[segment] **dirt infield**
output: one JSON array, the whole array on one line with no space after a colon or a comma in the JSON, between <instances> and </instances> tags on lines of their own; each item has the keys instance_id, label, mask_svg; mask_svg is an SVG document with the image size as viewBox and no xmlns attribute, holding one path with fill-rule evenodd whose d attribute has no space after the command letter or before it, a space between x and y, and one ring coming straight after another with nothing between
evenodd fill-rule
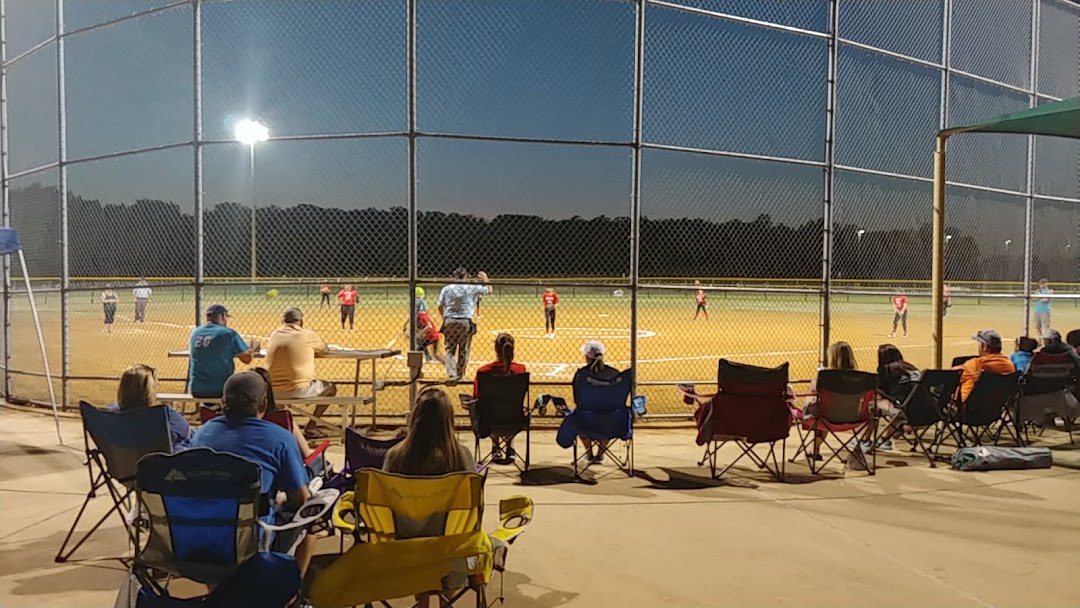
<instances>
[{"instance_id":1,"label":"dirt infield","mask_svg":"<svg viewBox=\"0 0 1080 608\"><path fill-rule=\"evenodd\" d=\"M691 411L676 398L671 382L714 383L718 357L770 366L790 361L792 379L810 379L818 365L820 318L817 294L710 294L709 318L694 319L693 292L647 291L639 295L637 370L641 394L648 396L650 413L682 413ZM624 368L630 361L630 299L602 288L561 289L557 336L546 338L538 288L502 288L482 301L469 371L493 358L493 337L502 330L516 335L517 359L526 364L533 376L533 392L569 396L568 382L583 359L578 349L585 340L600 339L607 345L609 363ZM113 399L115 379L127 365L140 362L156 367L166 390L182 390L187 360L166 357L168 351L184 349L196 318L192 288L158 288L150 305L146 323L134 323L130 292L123 292L113 334L102 333L102 314L96 291L70 294L70 372L72 379L70 399L103 403ZM231 286L207 288L205 304L224 303L234 315L230 325L246 336L265 338L277 326L282 309L295 305L305 310L307 324L332 345L351 348L406 348L402 327L407 320L408 299L406 286L364 287L358 307L355 331L341 331L337 305L321 308L315 288L281 288L277 298L267 298L268 287ZM874 369L877 345L888 341L897 343L910 361L926 366L930 357L930 323L928 298L911 297L908 338L888 338L892 317L887 298L876 296L833 296L831 337L853 344L862 369ZM1023 330L1023 301L957 298L946 319L946 358L973 352L970 336L980 328L996 328L1008 341ZM12 369L40 373L43 369L25 296L12 299ZM51 293L38 296L52 373L58 374L61 368L59 294ZM48 396L45 380L39 376L12 375L12 395L44 401ZM355 374L352 362L319 361L319 375L350 384ZM1063 331L1080 325L1080 308L1063 301L1055 306L1054 326ZM407 390L394 386L380 393L380 412L404 412ZM378 363L380 380L405 380L408 368L399 356ZM425 381L440 381L446 377L442 365L430 362L424 369ZM434 311L438 286L427 288L427 304Z\"/></svg>"}]
</instances>

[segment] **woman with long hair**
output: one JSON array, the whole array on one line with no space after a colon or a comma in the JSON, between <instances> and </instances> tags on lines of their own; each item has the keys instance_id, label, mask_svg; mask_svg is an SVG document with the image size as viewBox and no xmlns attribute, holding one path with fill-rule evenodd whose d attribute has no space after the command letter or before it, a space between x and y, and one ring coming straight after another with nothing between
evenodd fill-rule
<instances>
[{"instance_id":1,"label":"woman with long hair","mask_svg":"<svg viewBox=\"0 0 1080 608\"><path fill-rule=\"evenodd\" d=\"M877 449L891 450L893 446L892 437L898 429L894 421L899 411L897 404L905 401L921 379L921 372L916 366L906 361L898 347L892 344L883 344L878 347L878 391L887 398L878 399L877 404L878 409L888 421L886 428L879 436ZM871 435L868 428L867 434L863 439L863 453L868 453L871 446Z\"/></svg>"},{"instance_id":2,"label":"woman with long hair","mask_svg":"<svg viewBox=\"0 0 1080 608\"><path fill-rule=\"evenodd\" d=\"M127 368L122 375L118 386L116 403L109 406L108 410L118 412L128 411L154 406L156 399L156 371L152 367L141 364L136 364ZM170 432L174 452L184 448L188 447L191 431L190 426L183 416L170 407L166 407L167 413L167 422Z\"/></svg>"},{"instance_id":3,"label":"woman with long hair","mask_svg":"<svg viewBox=\"0 0 1080 608\"><path fill-rule=\"evenodd\" d=\"M475 471L475 463L469 450L459 443L454 428L454 418L450 397L441 389L430 387L420 392L409 416L406 438L387 452L383 469L388 472L414 476L438 476L454 472Z\"/></svg>"},{"instance_id":4,"label":"woman with long hair","mask_svg":"<svg viewBox=\"0 0 1080 608\"><path fill-rule=\"evenodd\" d=\"M829 345L826 352L827 358L825 368L820 368L819 372L826 369L835 370L854 370L858 368L853 349L848 342L838 341ZM825 437L825 431L815 431L815 436L813 444L813 449L809 456L815 460L821 460L820 447ZM818 405L816 401L807 406L804 410L804 415L813 416L817 414ZM817 376L810 384L810 392L817 393Z\"/></svg>"},{"instance_id":5,"label":"woman with long hair","mask_svg":"<svg viewBox=\"0 0 1080 608\"><path fill-rule=\"evenodd\" d=\"M479 396L479 384L478 377L482 374L515 375L527 373L527 369L524 365L514 361L515 351L515 339L510 333L500 333L496 338L494 344L496 359L478 368L474 377L472 397L475 401ZM497 464L512 464L516 454L512 446L513 435L492 435L492 460ZM474 430L479 427L478 409L472 404L469 408ZM505 456L499 446L497 439L505 442L507 447Z\"/></svg>"}]
</instances>

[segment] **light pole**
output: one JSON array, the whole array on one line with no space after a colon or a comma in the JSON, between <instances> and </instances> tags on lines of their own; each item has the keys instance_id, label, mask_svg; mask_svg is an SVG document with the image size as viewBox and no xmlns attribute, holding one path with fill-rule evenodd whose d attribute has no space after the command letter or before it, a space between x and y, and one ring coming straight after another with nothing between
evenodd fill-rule
<instances>
[{"instance_id":1,"label":"light pole","mask_svg":"<svg viewBox=\"0 0 1080 608\"><path fill-rule=\"evenodd\" d=\"M1004 241L1005 263L1005 274L1006 272L1005 280L1007 281L1011 276L1011 265L1009 257L1009 246L1011 245L1012 239L1007 239Z\"/></svg>"},{"instance_id":2,"label":"light pole","mask_svg":"<svg viewBox=\"0 0 1080 608\"><path fill-rule=\"evenodd\" d=\"M259 142L267 141L269 137L269 128L256 121L248 119L242 119L235 124L234 129L235 140L249 147L249 178L251 211L250 216L250 242L251 246L250 259L250 269L251 279L255 280L257 276L256 239L256 207L255 184L255 145Z\"/></svg>"}]
</instances>

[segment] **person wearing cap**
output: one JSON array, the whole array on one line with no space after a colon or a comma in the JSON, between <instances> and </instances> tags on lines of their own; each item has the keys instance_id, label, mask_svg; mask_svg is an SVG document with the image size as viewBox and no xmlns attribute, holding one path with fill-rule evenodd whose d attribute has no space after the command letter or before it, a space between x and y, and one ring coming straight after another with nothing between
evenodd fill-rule
<instances>
[{"instance_id":1,"label":"person wearing cap","mask_svg":"<svg viewBox=\"0 0 1080 608\"><path fill-rule=\"evenodd\" d=\"M476 326L473 320L478 299L492 291L491 287L487 282L487 275L483 272L478 273L478 278L483 284L467 284L468 272L463 268L459 268L454 271L453 276L456 282L445 286L440 292L438 300L438 310L443 319L442 332L444 339L445 365L448 378L452 381L459 381L464 377L469 358L472 338L476 331Z\"/></svg>"},{"instance_id":2,"label":"person wearing cap","mask_svg":"<svg viewBox=\"0 0 1080 608\"><path fill-rule=\"evenodd\" d=\"M593 340L585 343L580 349L585 358L585 365L577 370L572 382L574 403L578 404L579 398L577 387L588 376L594 376L604 379L612 379L619 375L620 371L607 365L604 360L606 350L603 343ZM604 464L603 449L594 454L592 440L584 436L579 436L586 451L586 458L589 463ZM604 449L607 445L608 441L598 441Z\"/></svg>"},{"instance_id":3,"label":"person wearing cap","mask_svg":"<svg viewBox=\"0 0 1080 608\"><path fill-rule=\"evenodd\" d=\"M975 384L980 374L984 371L996 374L1009 374L1015 372L1015 367L1011 360L1002 354L1002 340L1000 334L994 330L982 330L972 337L978 344L978 355L953 369L962 371L960 388L961 400L965 400Z\"/></svg>"},{"instance_id":4,"label":"person wearing cap","mask_svg":"<svg viewBox=\"0 0 1080 608\"><path fill-rule=\"evenodd\" d=\"M189 390L193 397L209 398L222 396L222 390L226 381L235 371L234 359L238 359L245 364L251 363L254 352L260 348L257 338L247 342L234 330L228 327L229 311L222 305L216 304L209 307L206 312L206 323L192 331L189 344Z\"/></svg>"},{"instance_id":5,"label":"person wearing cap","mask_svg":"<svg viewBox=\"0 0 1080 608\"><path fill-rule=\"evenodd\" d=\"M133 291L133 296L135 304L134 313L134 322L145 322L145 318L146 310L152 294L152 290L144 276L139 278Z\"/></svg>"},{"instance_id":6,"label":"person wearing cap","mask_svg":"<svg viewBox=\"0 0 1080 608\"><path fill-rule=\"evenodd\" d=\"M336 384L316 378L315 358L325 356L329 351L328 345L315 331L304 327L303 312L297 308L290 308L284 311L282 325L272 332L267 343L266 354L266 367L270 374L275 398L306 398L336 395ZM320 434L316 426L316 419L321 417L328 407L325 403L315 407L314 418L310 419L304 431L310 438Z\"/></svg>"},{"instance_id":7,"label":"person wearing cap","mask_svg":"<svg viewBox=\"0 0 1080 608\"><path fill-rule=\"evenodd\" d=\"M1075 349L1063 341L1060 332L1051 328L1047 328L1042 334L1043 342L1042 352L1052 355L1068 355L1071 359L1075 368L1080 370L1080 356Z\"/></svg>"},{"instance_id":8,"label":"person wearing cap","mask_svg":"<svg viewBox=\"0 0 1080 608\"><path fill-rule=\"evenodd\" d=\"M259 465L262 473L262 493L270 497L270 511L262 520L272 524L288 518L277 517L281 511L294 511L309 499L308 477L296 439L289 431L263 418L267 411L268 393L265 380L254 371L248 370L229 377L223 387L223 415L207 421L196 432L190 444L194 448L203 447L243 457ZM295 558L302 576L309 565L314 548L315 537L308 534L296 549ZM271 548L272 552L286 550L295 540L300 530L275 534Z\"/></svg>"}]
</instances>

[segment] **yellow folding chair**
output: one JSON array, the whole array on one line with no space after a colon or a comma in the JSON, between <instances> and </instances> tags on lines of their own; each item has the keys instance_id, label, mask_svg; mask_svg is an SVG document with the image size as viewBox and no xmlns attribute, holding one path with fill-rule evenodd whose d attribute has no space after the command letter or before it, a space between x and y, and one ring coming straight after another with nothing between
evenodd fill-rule
<instances>
[{"instance_id":1,"label":"yellow folding chair","mask_svg":"<svg viewBox=\"0 0 1080 608\"><path fill-rule=\"evenodd\" d=\"M381 604L390 607L389 600L430 593L440 596L440 606L452 606L470 591L474 591L477 607L487 607L487 588L493 571L500 573L499 601L503 599L502 578L507 550L532 519L533 503L527 496L514 496L500 501L500 527L490 536L480 529L483 512L483 478L475 473L455 473L437 477L409 477L366 468L357 474L355 491L343 494L335 509L334 526L354 536L357 542L314 579L308 597L317 608L344 608L349 606Z\"/></svg>"}]
</instances>

